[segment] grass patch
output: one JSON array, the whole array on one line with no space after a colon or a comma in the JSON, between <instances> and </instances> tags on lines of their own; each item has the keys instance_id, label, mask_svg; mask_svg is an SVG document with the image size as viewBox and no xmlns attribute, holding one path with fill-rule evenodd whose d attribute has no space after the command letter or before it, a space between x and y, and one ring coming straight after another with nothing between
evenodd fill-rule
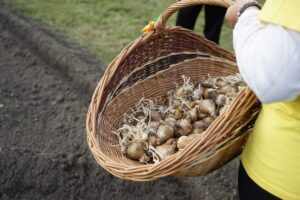
<instances>
[{"instance_id":1,"label":"grass patch","mask_svg":"<svg viewBox=\"0 0 300 200\"><path fill-rule=\"evenodd\" d=\"M140 30L151 20L162 12L164 8L174 2L174 0L125 0L62 0L49 0L45 1L39 0L10 0L10 4L15 8L23 13L32 17L46 24L52 28L65 34L73 40L86 47L98 55L102 63L107 65L126 45L134 40L141 34ZM232 51L232 31L225 21L222 29L220 46ZM203 13L202 11L196 26L196 32L202 34L204 24L203 19ZM175 15L170 19L169 26L175 25Z\"/></svg>"}]
</instances>

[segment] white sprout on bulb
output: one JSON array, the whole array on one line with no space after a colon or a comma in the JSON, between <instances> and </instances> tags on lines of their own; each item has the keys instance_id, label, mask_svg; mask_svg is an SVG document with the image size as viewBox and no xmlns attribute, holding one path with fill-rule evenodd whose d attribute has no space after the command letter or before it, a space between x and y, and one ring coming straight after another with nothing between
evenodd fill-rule
<instances>
[{"instance_id":1,"label":"white sprout on bulb","mask_svg":"<svg viewBox=\"0 0 300 200\"><path fill-rule=\"evenodd\" d=\"M151 155L153 159L153 161L155 164L160 162L161 158L162 157L159 153L153 146L149 146L149 152Z\"/></svg>"},{"instance_id":2,"label":"white sprout on bulb","mask_svg":"<svg viewBox=\"0 0 300 200\"><path fill-rule=\"evenodd\" d=\"M175 126L176 124L176 120L192 120L188 123L196 122L196 120L213 120L212 116L224 113L229 108L236 93L231 94L230 87L239 91L244 88L243 83L236 83L239 81L243 81L240 76L233 76L213 78L208 74L203 80L208 82L201 82L196 85L190 82L192 78L182 75L183 82L182 86L176 83L176 89L167 92L167 95L155 98L155 100L147 99L143 96L132 111L132 115L123 114L126 118L122 127L113 133L117 135L122 152L126 154L126 149L129 144L135 140L144 144L147 159L142 159L139 161L147 163L151 162L158 163L163 159L164 153L160 154L160 150L156 149L160 146L164 145L166 141L157 133L159 126L168 126L175 131L173 124L170 124L170 119L175 120ZM220 100L205 97L204 90L212 87L217 91L222 91L222 86L229 86L229 90L224 88L225 93L221 93L216 96L222 95L222 101ZM218 112L202 109L199 103L204 101L212 101L215 107ZM193 134L193 127L192 129L187 131L186 135ZM196 118L190 113L193 108L196 113ZM176 139L179 135L166 138L168 139ZM203 115L197 119L197 112ZM149 140L151 136L153 140ZM217 83L218 80L220 84ZM226 100L224 97L225 94Z\"/></svg>"}]
</instances>

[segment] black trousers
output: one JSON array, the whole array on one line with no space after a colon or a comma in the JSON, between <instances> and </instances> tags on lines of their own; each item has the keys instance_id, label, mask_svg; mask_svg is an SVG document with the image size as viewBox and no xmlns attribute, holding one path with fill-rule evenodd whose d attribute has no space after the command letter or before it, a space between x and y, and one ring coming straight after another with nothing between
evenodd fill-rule
<instances>
[{"instance_id":1,"label":"black trousers","mask_svg":"<svg viewBox=\"0 0 300 200\"><path fill-rule=\"evenodd\" d=\"M219 42L221 29L226 11L226 8L217 6L204 5L205 13L205 18L204 35L206 38L218 44ZM185 28L193 30L196 22L196 20L202 8L202 5L180 9L178 14L176 24L177 26L181 26Z\"/></svg>"},{"instance_id":2,"label":"black trousers","mask_svg":"<svg viewBox=\"0 0 300 200\"><path fill-rule=\"evenodd\" d=\"M280 199L276 197L271 194L259 186L249 177L242 164L241 162L240 164L238 178L238 188L239 196L240 200L278 200Z\"/></svg>"}]
</instances>

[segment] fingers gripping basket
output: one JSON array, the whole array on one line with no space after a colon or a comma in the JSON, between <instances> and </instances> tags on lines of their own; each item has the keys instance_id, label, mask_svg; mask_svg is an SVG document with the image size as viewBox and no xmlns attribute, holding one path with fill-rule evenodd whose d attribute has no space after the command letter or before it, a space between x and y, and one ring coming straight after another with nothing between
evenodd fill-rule
<instances>
[{"instance_id":1,"label":"fingers gripping basket","mask_svg":"<svg viewBox=\"0 0 300 200\"><path fill-rule=\"evenodd\" d=\"M116 130L122 122L124 113L129 113L131 108L143 97L153 99L164 94L168 91L174 89L174 82L182 83L181 75L184 74L195 81L208 74L212 76L224 76L237 73L237 69L234 56L230 53L191 31L179 27L165 28L167 19L178 9L198 4L212 4L227 7L233 2L226 0L184 0L174 4L164 11L156 23L154 30L141 36L129 45L112 61L95 90L88 112L86 124L88 145L97 162L104 168L112 174L123 179L142 181L152 180L171 175L184 177L204 175L223 165L228 162L239 154L251 128L251 124L257 113L259 107L256 96L249 88L242 90L235 99L229 110L215 120L206 131L199 136L181 151L156 164L144 164L131 160L123 154L118 146L118 138L111 131Z\"/></svg>"}]
</instances>

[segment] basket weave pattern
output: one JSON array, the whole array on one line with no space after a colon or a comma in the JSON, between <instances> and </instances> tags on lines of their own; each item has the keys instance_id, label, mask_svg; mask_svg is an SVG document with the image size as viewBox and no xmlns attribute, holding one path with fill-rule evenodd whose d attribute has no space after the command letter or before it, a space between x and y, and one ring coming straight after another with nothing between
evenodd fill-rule
<instances>
[{"instance_id":1,"label":"basket weave pattern","mask_svg":"<svg viewBox=\"0 0 300 200\"><path fill-rule=\"evenodd\" d=\"M259 104L255 95L249 88L242 90L235 99L229 110L215 120L208 129L182 150L157 164L144 164L131 160L122 153L117 145L119 140L111 131L117 130L122 122L124 113L130 113L130 109L143 97L153 99L166 94L166 92L175 88L175 82L182 84L182 74L190 77L192 82L197 81L208 74L212 77L224 76L238 73L235 61L235 57L229 52L189 30L178 27L172 28L165 28L165 24L170 15L180 8L201 3L215 4L226 6L230 5L230 0L214 2L203 0L194 1L184 0L174 4L163 13L156 24L156 30L142 36L128 46L113 60L96 88L88 111L86 124L87 130L87 138L90 149L96 160L100 165L115 176L125 179L139 181L147 181L171 175L178 176L193 176L204 175L225 164L239 154L246 139L259 109Z\"/></svg>"}]
</instances>

